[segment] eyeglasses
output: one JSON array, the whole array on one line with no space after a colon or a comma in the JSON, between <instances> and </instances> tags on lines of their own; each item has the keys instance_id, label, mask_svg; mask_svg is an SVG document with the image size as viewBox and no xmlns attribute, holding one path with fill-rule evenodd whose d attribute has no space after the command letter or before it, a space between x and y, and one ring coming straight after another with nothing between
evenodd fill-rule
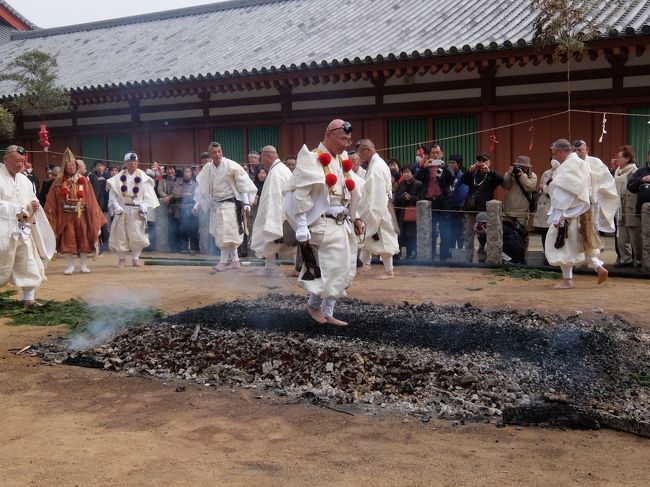
<instances>
[{"instance_id":1,"label":"eyeglasses","mask_svg":"<svg viewBox=\"0 0 650 487\"><path fill-rule=\"evenodd\" d=\"M347 134L348 134L352 133L353 127L352 129L352 124L349 122L344 122L342 126L330 129L328 129L328 132L332 132L341 129Z\"/></svg>"},{"instance_id":2,"label":"eyeglasses","mask_svg":"<svg viewBox=\"0 0 650 487\"><path fill-rule=\"evenodd\" d=\"M219 142L211 142L210 147L214 148L218 148L222 146L221 145Z\"/></svg>"},{"instance_id":3,"label":"eyeglasses","mask_svg":"<svg viewBox=\"0 0 650 487\"><path fill-rule=\"evenodd\" d=\"M17 146L14 150L6 152L5 151L5 155L9 154L13 152L16 152L23 156L26 155L26 151L23 147L19 146Z\"/></svg>"}]
</instances>

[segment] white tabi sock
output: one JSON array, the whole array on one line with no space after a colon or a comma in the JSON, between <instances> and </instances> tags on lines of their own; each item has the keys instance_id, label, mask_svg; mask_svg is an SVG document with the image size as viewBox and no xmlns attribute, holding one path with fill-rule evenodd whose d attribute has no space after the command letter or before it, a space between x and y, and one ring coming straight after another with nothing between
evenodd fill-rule
<instances>
[{"instance_id":1,"label":"white tabi sock","mask_svg":"<svg viewBox=\"0 0 650 487\"><path fill-rule=\"evenodd\" d=\"M64 270L64 274L69 275L73 273L74 272L74 268L73 255L69 253L65 254L67 265L66 269Z\"/></svg>"},{"instance_id":2,"label":"white tabi sock","mask_svg":"<svg viewBox=\"0 0 650 487\"><path fill-rule=\"evenodd\" d=\"M23 287L24 301L33 301L35 297L35 292L36 288L34 287Z\"/></svg>"},{"instance_id":3,"label":"white tabi sock","mask_svg":"<svg viewBox=\"0 0 650 487\"><path fill-rule=\"evenodd\" d=\"M323 314L326 318L332 318L333 316L334 307L336 302L336 299L332 298L327 298L323 300L321 309Z\"/></svg>"},{"instance_id":4,"label":"white tabi sock","mask_svg":"<svg viewBox=\"0 0 650 487\"><path fill-rule=\"evenodd\" d=\"M364 265L369 266L371 265L372 255L365 249L361 249L360 251L359 258Z\"/></svg>"},{"instance_id":5,"label":"white tabi sock","mask_svg":"<svg viewBox=\"0 0 650 487\"><path fill-rule=\"evenodd\" d=\"M230 251L232 262L237 262L239 261L238 250L237 252L237 247L235 247L230 250Z\"/></svg>"},{"instance_id":6,"label":"white tabi sock","mask_svg":"<svg viewBox=\"0 0 650 487\"><path fill-rule=\"evenodd\" d=\"M88 255L84 253L80 253L80 268L81 272L85 273L89 273L90 271L88 267L87 266L87 259Z\"/></svg>"},{"instance_id":7,"label":"white tabi sock","mask_svg":"<svg viewBox=\"0 0 650 487\"><path fill-rule=\"evenodd\" d=\"M560 265L564 279L573 279L573 266L567 265Z\"/></svg>"},{"instance_id":8,"label":"white tabi sock","mask_svg":"<svg viewBox=\"0 0 650 487\"><path fill-rule=\"evenodd\" d=\"M321 308L322 302L322 298L312 293L310 293L308 300L308 305L313 308Z\"/></svg>"},{"instance_id":9,"label":"white tabi sock","mask_svg":"<svg viewBox=\"0 0 650 487\"><path fill-rule=\"evenodd\" d=\"M135 260L139 260L141 254L143 249L141 248L137 249L133 249L132 254L132 259Z\"/></svg>"},{"instance_id":10,"label":"white tabi sock","mask_svg":"<svg viewBox=\"0 0 650 487\"><path fill-rule=\"evenodd\" d=\"M383 263L384 267L386 273L392 273L393 271L393 256L394 255L386 253L388 254L381 254L381 259Z\"/></svg>"}]
</instances>

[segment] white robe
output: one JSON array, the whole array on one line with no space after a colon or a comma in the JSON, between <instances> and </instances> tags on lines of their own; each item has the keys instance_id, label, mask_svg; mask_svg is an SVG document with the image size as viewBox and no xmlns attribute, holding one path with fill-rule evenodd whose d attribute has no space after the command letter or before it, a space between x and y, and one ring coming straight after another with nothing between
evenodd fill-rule
<instances>
[{"instance_id":1,"label":"white robe","mask_svg":"<svg viewBox=\"0 0 650 487\"><path fill-rule=\"evenodd\" d=\"M121 171L106 182L109 190L109 211L113 216L109 240L109 249L120 252L139 251L150 244L146 229L146 214L159 206L159 202L155 192L155 181L139 168L132 175L126 170ZM118 207L124 211L121 215L114 215ZM122 185L127 185L127 191L122 193ZM135 177L141 177L141 182L136 184ZM135 186L140 190L136 193L132 193ZM121 180L122 175L126 176L126 181Z\"/></svg>"},{"instance_id":2,"label":"white robe","mask_svg":"<svg viewBox=\"0 0 650 487\"><path fill-rule=\"evenodd\" d=\"M223 157L220 164L216 165L211 161L204 166L197 177L198 186L194 197L198 207L210 214L209 232L214 237L216 245L220 250L226 247L238 247L243 241L243 233L240 234L236 211L236 205L234 201L224 201L234 199L250 205L257 193L257 189L245 170L236 162Z\"/></svg>"},{"instance_id":3,"label":"white robe","mask_svg":"<svg viewBox=\"0 0 650 487\"><path fill-rule=\"evenodd\" d=\"M594 212L594 219L597 229L601 231L610 233L615 231L615 218L620 204L620 200L616 188L616 184L614 178L606 165L598 158L591 156L587 156L586 160L590 172L591 192L591 200L593 204Z\"/></svg>"},{"instance_id":4,"label":"white robe","mask_svg":"<svg viewBox=\"0 0 650 487\"><path fill-rule=\"evenodd\" d=\"M283 191L292 174L288 167L278 159L270 166L259 200L257 213L251 239L251 248L258 257L271 258L280 251L282 245L274 242L283 237L283 224L285 220L283 205Z\"/></svg>"},{"instance_id":5,"label":"white robe","mask_svg":"<svg viewBox=\"0 0 650 487\"><path fill-rule=\"evenodd\" d=\"M371 254L376 255L388 254L393 255L399 252L397 226L392 209L392 176L386 162L376 153L369 162L365 180L363 199L360 205L359 212L367 227L366 238L361 247ZM372 238L376 233L380 240Z\"/></svg>"},{"instance_id":6,"label":"white robe","mask_svg":"<svg viewBox=\"0 0 650 487\"><path fill-rule=\"evenodd\" d=\"M33 212L31 206L32 201L38 201L32 183L25 175L18 173L12 178L4 164L0 164L0 287L10 282L19 287L38 287L45 279L45 266L55 253L56 241L55 235L40 204L37 211ZM25 225L21 228L18 221L17 216L22 210L29 216Z\"/></svg>"},{"instance_id":7,"label":"white robe","mask_svg":"<svg viewBox=\"0 0 650 487\"><path fill-rule=\"evenodd\" d=\"M548 261L551 265L575 265L581 263L585 260L585 254L580 241L578 229L580 215L591 210L590 196L592 187L590 171L587 163L578 157L575 153L571 153L554 172L552 181L549 186L549 192L551 209L549 211L549 229L545 243L545 254ZM561 216L571 220L564 246L558 249L554 247L558 230L551 219L561 211Z\"/></svg>"},{"instance_id":8,"label":"white robe","mask_svg":"<svg viewBox=\"0 0 650 487\"><path fill-rule=\"evenodd\" d=\"M344 185L345 177L341 165L342 161L348 157L346 151L339 157L331 153L332 160L329 166L329 171L337 176L337 182L332 189L335 194L331 193L325 182L325 171L318 159L318 152L330 153L326 147L321 143L316 151L311 151L304 145L298 155L296 168L287 184L285 198L285 212L290 223L295 229L295 215L305 213L311 236L309 242L321 271L321 277L313 280L302 280L306 269L304 265L297 283L305 290L322 298L340 298L346 296L345 290L350 286L356 273L356 260L358 241L351 222L347 221L343 224L338 224L336 220L325 216L330 207L346 206L351 221L358 217L358 209L362 196L364 181L351 170L347 176L355 182L355 188L349 192Z\"/></svg>"}]
</instances>

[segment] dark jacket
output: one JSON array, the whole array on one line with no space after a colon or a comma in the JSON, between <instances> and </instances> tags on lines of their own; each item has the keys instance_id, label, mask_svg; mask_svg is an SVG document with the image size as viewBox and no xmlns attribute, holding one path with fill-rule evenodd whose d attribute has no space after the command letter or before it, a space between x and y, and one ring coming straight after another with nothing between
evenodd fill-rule
<instances>
[{"instance_id":1,"label":"dark jacket","mask_svg":"<svg viewBox=\"0 0 650 487\"><path fill-rule=\"evenodd\" d=\"M55 179L48 179L42 182L41 190L38 194L38 199L42 207L43 206L44 206L47 199L47 195L52 184L54 180Z\"/></svg>"},{"instance_id":2,"label":"dark jacket","mask_svg":"<svg viewBox=\"0 0 650 487\"><path fill-rule=\"evenodd\" d=\"M632 193L637 195L636 211L637 215L640 215L642 206L645 203L650 203L650 183L640 181L644 177L650 175L650 167L646 166L638 169L631 177L627 185L627 189Z\"/></svg>"},{"instance_id":3,"label":"dark jacket","mask_svg":"<svg viewBox=\"0 0 650 487\"><path fill-rule=\"evenodd\" d=\"M494 192L503 183L503 176L491 169L488 173L472 172L466 171L461 178L461 182L465 184L469 187L468 194L468 199L474 196L475 204L473 208L466 208L467 210L476 211L486 211L486 203L494 198Z\"/></svg>"},{"instance_id":4,"label":"dark jacket","mask_svg":"<svg viewBox=\"0 0 650 487\"><path fill-rule=\"evenodd\" d=\"M426 199L426 195L429 183L430 171L435 171L442 168L442 175L435 180L439 187L441 194L439 197L432 201L432 208L437 209L446 209L449 203L448 199L450 194L450 188L453 184L454 176L447 166L432 166L421 169L415 178L422 183L422 199Z\"/></svg>"},{"instance_id":5,"label":"dark jacket","mask_svg":"<svg viewBox=\"0 0 650 487\"><path fill-rule=\"evenodd\" d=\"M108 212L108 192L106 188L106 179L104 175L98 176L96 172L92 171L88 176L96 198L102 212Z\"/></svg>"},{"instance_id":6,"label":"dark jacket","mask_svg":"<svg viewBox=\"0 0 650 487\"><path fill-rule=\"evenodd\" d=\"M449 200L450 202L449 209L458 210L463 209L468 192L469 189L468 186L461 181L462 177L465 172L463 169L459 169L455 175L450 188L450 196Z\"/></svg>"},{"instance_id":7,"label":"dark jacket","mask_svg":"<svg viewBox=\"0 0 650 487\"><path fill-rule=\"evenodd\" d=\"M419 181L413 178L410 182L402 181L398 187L395 196L395 207L403 207L416 206L416 202L424 198L424 185ZM415 197L408 200L403 197L408 193L413 197Z\"/></svg>"}]
</instances>

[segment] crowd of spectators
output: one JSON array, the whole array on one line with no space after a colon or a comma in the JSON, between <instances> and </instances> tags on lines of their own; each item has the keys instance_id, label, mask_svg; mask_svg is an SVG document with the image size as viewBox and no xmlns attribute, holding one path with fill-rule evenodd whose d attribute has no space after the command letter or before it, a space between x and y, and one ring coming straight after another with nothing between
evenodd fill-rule
<instances>
[{"instance_id":1,"label":"crowd of spectators","mask_svg":"<svg viewBox=\"0 0 650 487\"><path fill-rule=\"evenodd\" d=\"M549 184L559 163L553 159L542 165L544 170L540 179L533 170L534 164L528 156L518 155L503 174L494 170L490 153L481 151L467 166L462 154L446 156L442 147L436 143L427 148L421 144L417 149L413 164L401 164L397 159L389 159L388 164L393 182L393 201L400 230L399 245L406 250L402 258L416 259L417 230L416 203L423 200L431 202L432 253L430 258L445 261L456 251L468 261L484 262L486 258L485 245L486 203L496 197L498 188L504 189L503 217L504 258L514 263L525 263L529 232L540 234L544 246L548 228ZM638 167L635 151L630 145L623 145L611 160L610 171L615 180L621 205L616 221L616 267L639 266L642 249L641 240L640 208L643 203L650 202L650 151L645 165ZM145 172L154 179L156 193L167 213L169 250L173 252L199 253L199 220L192 212L196 178L209 158L208 153L201 153L198 163L180 167L170 164L162 165L154 161ZM106 181L120 170L119 166L96 160L88 177L108 223L101 229L100 252L107 250L110 225ZM49 189L60 170L58 166L48 167L46 179L41 183L28 162L24 172L32 183L41 203L45 202ZM256 151L251 151L243 166L261 194L267 174ZM363 178L365 171L353 149L349 154L355 172ZM574 151L582 158L588 157L588 148L583 140L575 140ZM296 156L290 155L283 161L292 172L295 168ZM258 202L257 198L252 204L249 226L253 226ZM244 257L250 250L247 238L238 251ZM149 250L156 250L153 238ZM151 216L150 231L156 223ZM477 256L473 255L477 239ZM215 253L212 247L206 253Z\"/></svg>"}]
</instances>

